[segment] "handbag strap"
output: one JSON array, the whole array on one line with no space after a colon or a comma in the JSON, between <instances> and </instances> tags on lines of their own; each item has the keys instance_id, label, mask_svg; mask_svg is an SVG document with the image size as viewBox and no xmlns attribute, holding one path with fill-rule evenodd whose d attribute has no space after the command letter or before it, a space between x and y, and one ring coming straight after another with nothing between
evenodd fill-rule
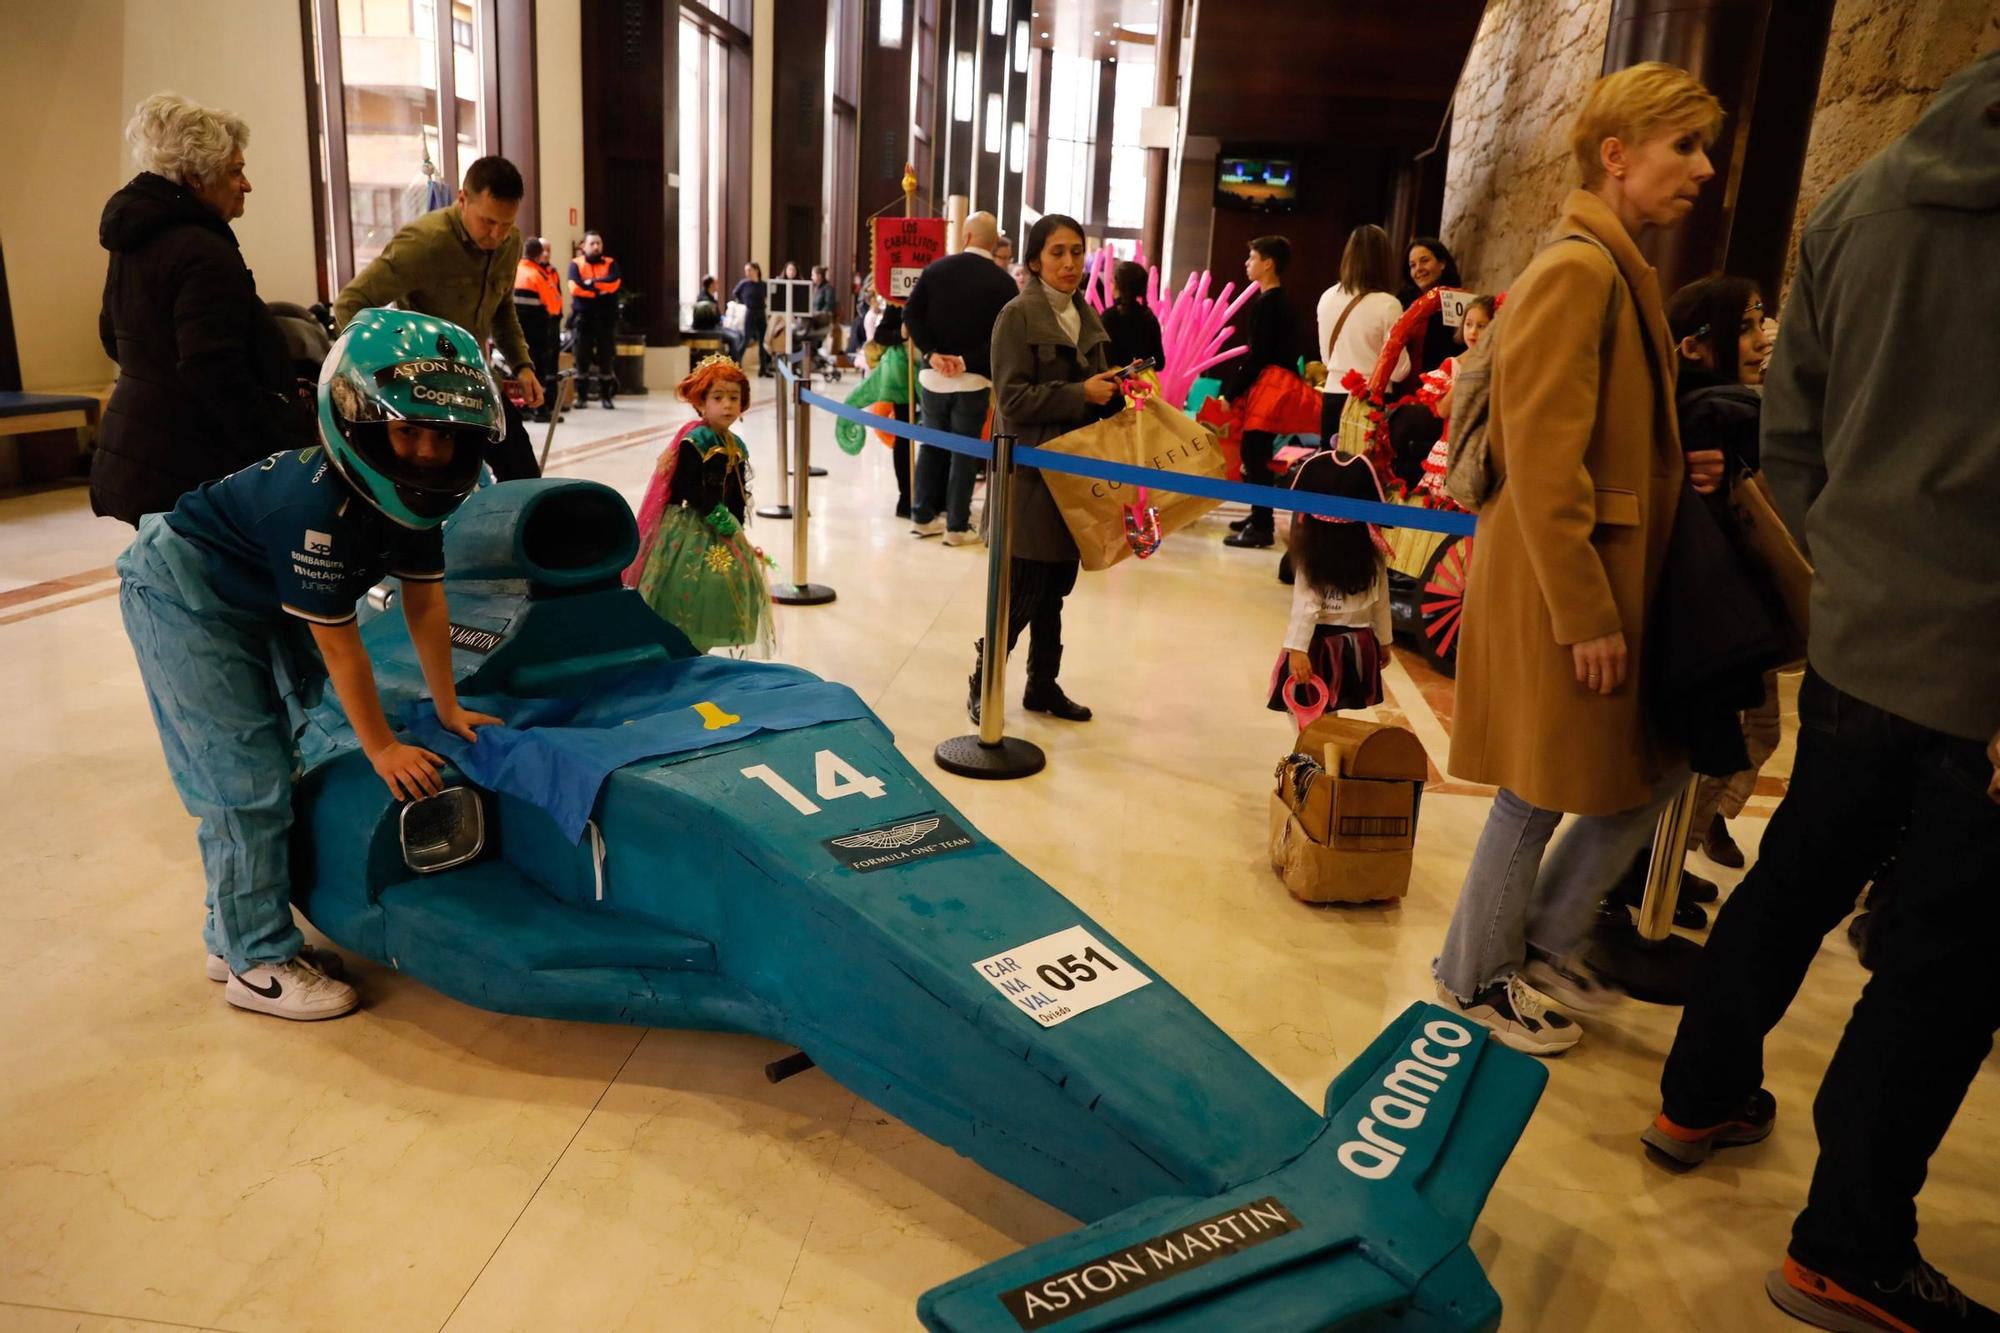
<instances>
[{"instance_id":1,"label":"handbag strap","mask_svg":"<svg viewBox=\"0 0 2000 1333\"><path fill-rule=\"evenodd\" d=\"M1326 359L1330 362L1340 335L1348 318L1359 303L1368 293L1361 293L1351 299L1337 320L1326 349Z\"/></svg>"}]
</instances>

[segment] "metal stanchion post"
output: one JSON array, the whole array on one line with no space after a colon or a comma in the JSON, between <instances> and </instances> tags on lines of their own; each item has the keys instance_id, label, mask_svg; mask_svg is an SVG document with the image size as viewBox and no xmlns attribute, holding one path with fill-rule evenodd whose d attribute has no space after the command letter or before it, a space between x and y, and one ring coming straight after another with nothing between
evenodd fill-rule
<instances>
[{"instance_id":1,"label":"metal stanchion post","mask_svg":"<svg viewBox=\"0 0 2000 1333\"><path fill-rule=\"evenodd\" d=\"M1692 777L1686 786L1662 812L1659 817L1647 881L1638 914L1637 929L1641 939L1655 943L1669 939L1679 893L1687 839L1691 825L1698 780Z\"/></svg>"},{"instance_id":2,"label":"metal stanchion post","mask_svg":"<svg viewBox=\"0 0 2000 1333\"><path fill-rule=\"evenodd\" d=\"M549 407L550 415L548 425L537 462L537 472L545 472L556 429L563 418L562 404L566 388L575 375L574 368L558 371L545 390L545 400Z\"/></svg>"},{"instance_id":3,"label":"metal stanchion post","mask_svg":"<svg viewBox=\"0 0 2000 1333\"><path fill-rule=\"evenodd\" d=\"M772 585L773 602L785 605L823 605L835 600L836 594L830 587L810 583L808 579L808 537L810 466L810 410L802 397L809 379L794 379L790 386L791 401L790 410L791 422L796 438L796 457L794 473L793 528L793 583Z\"/></svg>"},{"instance_id":4,"label":"metal stanchion post","mask_svg":"<svg viewBox=\"0 0 2000 1333\"><path fill-rule=\"evenodd\" d=\"M789 456L792 425L793 392L787 385L785 376L780 371L774 406L777 430L778 485L779 503L758 508L754 513L759 517L773 519L790 519L794 517L794 508L785 498L791 487L791 478Z\"/></svg>"},{"instance_id":5,"label":"metal stanchion post","mask_svg":"<svg viewBox=\"0 0 2000 1333\"><path fill-rule=\"evenodd\" d=\"M1650 1003L1676 1006L1684 1003L1703 947L1698 942L1673 934L1672 923L1679 895L1687 838L1691 827L1698 779L1693 777L1661 812L1656 829L1648 875L1635 926L1618 914L1597 930L1591 960L1598 970L1636 999Z\"/></svg>"},{"instance_id":6,"label":"metal stanchion post","mask_svg":"<svg viewBox=\"0 0 2000 1333\"><path fill-rule=\"evenodd\" d=\"M933 758L944 771L971 778L1004 779L1027 777L1046 767L1046 754L1030 741L1004 736L1004 698L1011 567L1010 503L1014 436L996 432L988 480L987 517L989 556L984 646L981 656L979 732L944 740L937 747Z\"/></svg>"}]
</instances>

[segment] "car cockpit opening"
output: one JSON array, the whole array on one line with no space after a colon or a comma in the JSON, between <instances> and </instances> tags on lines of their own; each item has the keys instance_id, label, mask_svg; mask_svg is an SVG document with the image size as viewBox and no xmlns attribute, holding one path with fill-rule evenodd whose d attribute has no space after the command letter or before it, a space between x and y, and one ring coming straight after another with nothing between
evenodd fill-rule
<instances>
[{"instance_id":1,"label":"car cockpit opening","mask_svg":"<svg viewBox=\"0 0 2000 1333\"><path fill-rule=\"evenodd\" d=\"M570 574L607 567L620 571L631 558L628 548L632 540L633 518L622 498L606 488L575 488L553 493L530 508L520 532L522 561L544 579L553 572Z\"/></svg>"}]
</instances>

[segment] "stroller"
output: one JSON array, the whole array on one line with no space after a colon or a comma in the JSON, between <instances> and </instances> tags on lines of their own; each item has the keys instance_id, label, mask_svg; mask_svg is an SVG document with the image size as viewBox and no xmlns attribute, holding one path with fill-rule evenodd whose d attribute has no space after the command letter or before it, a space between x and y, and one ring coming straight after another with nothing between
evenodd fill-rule
<instances>
[{"instance_id":1,"label":"stroller","mask_svg":"<svg viewBox=\"0 0 2000 1333\"><path fill-rule=\"evenodd\" d=\"M333 340L333 319L330 311L322 302L309 309L290 302L272 301L264 303L285 342L295 387L288 401L288 416L297 434L303 438L317 438L317 386L322 364L331 349Z\"/></svg>"}]
</instances>

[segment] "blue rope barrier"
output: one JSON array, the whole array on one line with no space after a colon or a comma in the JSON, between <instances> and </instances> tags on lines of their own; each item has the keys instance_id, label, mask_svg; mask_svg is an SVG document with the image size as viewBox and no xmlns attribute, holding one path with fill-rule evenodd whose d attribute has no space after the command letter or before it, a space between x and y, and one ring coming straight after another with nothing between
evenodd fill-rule
<instances>
[{"instance_id":1,"label":"blue rope barrier","mask_svg":"<svg viewBox=\"0 0 2000 1333\"><path fill-rule=\"evenodd\" d=\"M1475 515L1410 505L1354 500L1283 488L1257 485L1081 457L1043 448L1021 447L1013 452L1016 464L1122 484L1325 517L1365 522L1382 527L1408 528L1470 537L1476 529ZM991 443L870 413L808 390L800 394L803 401L868 428L990 461Z\"/></svg>"},{"instance_id":2,"label":"blue rope barrier","mask_svg":"<svg viewBox=\"0 0 2000 1333\"><path fill-rule=\"evenodd\" d=\"M1100 480L1332 518L1364 522L1383 527L1411 528L1453 535L1471 535L1475 529L1475 516L1417 506L1355 500L1280 487L1262 486L1076 456L1040 448L1024 447L1015 450L1015 463Z\"/></svg>"},{"instance_id":3,"label":"blue rope barrier","mask_svg":"<svg viewBox=\"0 0 2000 1333\"><path fill-rule=\"evenodd\" d=\"M937 429L874 414L807 390L801 394L802 401L875 430L990 461L992 454L991 442L957 435Z\"/></svg>"}]
</instances>

